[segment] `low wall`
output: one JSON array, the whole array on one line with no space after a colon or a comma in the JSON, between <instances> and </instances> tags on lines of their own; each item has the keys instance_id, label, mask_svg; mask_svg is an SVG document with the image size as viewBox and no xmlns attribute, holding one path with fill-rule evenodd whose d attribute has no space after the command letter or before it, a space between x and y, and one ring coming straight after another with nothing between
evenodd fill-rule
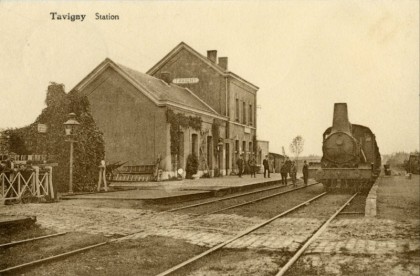
<instances>
[{"instance_id":1,"label":"low wall","mask_svg":"<svg viewBox=\"0 0 420 276\"><path fill-rule=\"evenodd\" d=\"M381 177L379 177L370 190L366 200L365 211L365 217L375 217L377 214L377 191L380 180L381 182Z\"/></svg>"}]
</instances>

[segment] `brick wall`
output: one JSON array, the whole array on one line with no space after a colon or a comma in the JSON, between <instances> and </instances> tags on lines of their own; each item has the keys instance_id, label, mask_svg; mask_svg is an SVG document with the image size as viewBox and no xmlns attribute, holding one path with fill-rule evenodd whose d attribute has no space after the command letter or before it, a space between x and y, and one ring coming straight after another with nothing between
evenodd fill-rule
<instances>
[{"instance_id":1,"label":"brick wall","mask_svg":"<svg viewBox=\"0 0 420 276\"><path fill-rule=\"evenodd\" d=\"M180 86L187 87L219 113L225 116L226 112L226 81L224 77L219 74L216 70L183 48L171 59L152 75L158 78L161 78L161 72L169 72L171 80L175 78L197 78L199 79L198 83L184 84L177 84Z\"/></svg>"}]
</instances>

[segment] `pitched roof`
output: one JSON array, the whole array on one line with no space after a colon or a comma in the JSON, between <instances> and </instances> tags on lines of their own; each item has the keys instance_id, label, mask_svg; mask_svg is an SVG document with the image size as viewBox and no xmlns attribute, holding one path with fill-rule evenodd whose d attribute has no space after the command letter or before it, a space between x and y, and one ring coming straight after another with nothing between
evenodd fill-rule
<instances>
[{"instance_id":1,"label":"pitched roof","mask_svg":"<svg viewBox=\"0 0 420 276\"><path fill-rule=\"evenodd\" d=\"M179 44L165 56L156 64L150 69L146 73L151 75L153 74L171 58L175 55L181 50L184 49L188 51L199 58L200 59L205 63L213 68L220 74L223 76L229 76L234 78L257 90L259 89L259 87L247 81L236 74L230 71L226 70L217 64L213 62L212 62L206 57L195 50L184 42L182 42Z\"/></svg>"},{"instance_id":2,"label":"pitched roof","mask_svg":"<svg viewBox=\"0 0 420 276\"><path fill-rule=\"evenodd\" d=\"M123 77L132 84L142 93L152 100L156 104L160 106L164 105L168 105L193 111L199 112L218 117L222 117L217 112L188 89L172 84L167 84L162 80L141 72L132 69L120 64L115 63L111 59L107 58L101 63L95 69L73 88L72 90L81 90L105 70L110 67L112 68Z\"/></svg>"}]
</instances>

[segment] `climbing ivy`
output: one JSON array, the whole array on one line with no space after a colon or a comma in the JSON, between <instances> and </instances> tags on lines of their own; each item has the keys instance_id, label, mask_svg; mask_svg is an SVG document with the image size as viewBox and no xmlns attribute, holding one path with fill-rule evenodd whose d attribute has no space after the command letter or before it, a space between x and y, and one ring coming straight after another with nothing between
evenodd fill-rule
<instances>
[{"instance_id":1,"label":"climbing ivy","mask_svg":"<svg viewBox=\"0 0 420 276\"><path fill-rule=\"evenodd\" d=\"M195 130L200 131L202 125L202 121L201 117L194 116L187 116L181 113L175 113L172 109L167 109L166 116L167 114L167 121L170 125L170 144L171 154L179 154L179 145L180 143L179 134L181 127L186 128L190 127Z\"/></svg>"},{"instance_id":2,"label":"climbing ivy","mask_svg":"<svg viewBox=\"0 0 420 276\"><path fill-rule=\"evenodd\" d=\"M43 109L41 113L33 123L26 127L15 129L9 129L5 131L10 138L10 151L20 155L31 154L45 154L49 156L54 156L54 159L49 159L48 162L58 162L58 167L53 168L53 181L58 188L58 190L63 192L68 190L69 169L69 144L66 140L63 123L68 119L68 114L72 112L76 114L76 118L80 125L75 135L77 141L74 145L73 185L74 191L90 191L94 189L96 185L98 174L98 165L104 157L104 147L103 134L98 130L91 114L88 99L76 93L65 93L63 84L51 83L48 87L46 102L47 107ZM38 124L46 124L48 128L47 133L38 133L37 128Z\"/></svg>"},{"instance_id":3,"label":"climbing ivy","mask_svg":"<svg viewBox=\"0 0 420 276\"><path fill-rule=\"evenodd\" d=\"M220 137L220 127L223 121L216 119L213 120L212 128L213 146L215 155L217 155L217 149Z\"/></svg>"}]
</instances>

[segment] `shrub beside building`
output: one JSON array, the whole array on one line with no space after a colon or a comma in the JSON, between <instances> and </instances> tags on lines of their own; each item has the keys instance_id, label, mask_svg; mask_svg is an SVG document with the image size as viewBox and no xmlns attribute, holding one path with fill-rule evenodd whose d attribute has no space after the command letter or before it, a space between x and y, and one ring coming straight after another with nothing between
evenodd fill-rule
<instances>
[{"instance_id":1,"label":"shrub beside building","mask_svg":"<svg viewBox=\"0 0 420 276\"><path fill-rule=\"evenodd\" d=\"M98 166L101 160L104 159L104 144L103 135L96 126L95 122L90 112L90 106L87 98L73 93L65 93L63 84L51 83L48 87L46 99L46 106L33 123L25 127L5 130L4 135L9 137L9 151L19 155L47 155L47 162L58 163L58 167L54 167L53 174L53 181L58 190L62 192L68 191L69 168L69 144L66 140L63 123L68 119L68 114L72 112L76 114L76 118L80 125L74 134L77 141L74 145L73 184L74 191L90 191L94 189L96 185L98 174ZM47 126L46 132L40 132L38 128L40 124Z\"/></svg>"}]
</instances>

